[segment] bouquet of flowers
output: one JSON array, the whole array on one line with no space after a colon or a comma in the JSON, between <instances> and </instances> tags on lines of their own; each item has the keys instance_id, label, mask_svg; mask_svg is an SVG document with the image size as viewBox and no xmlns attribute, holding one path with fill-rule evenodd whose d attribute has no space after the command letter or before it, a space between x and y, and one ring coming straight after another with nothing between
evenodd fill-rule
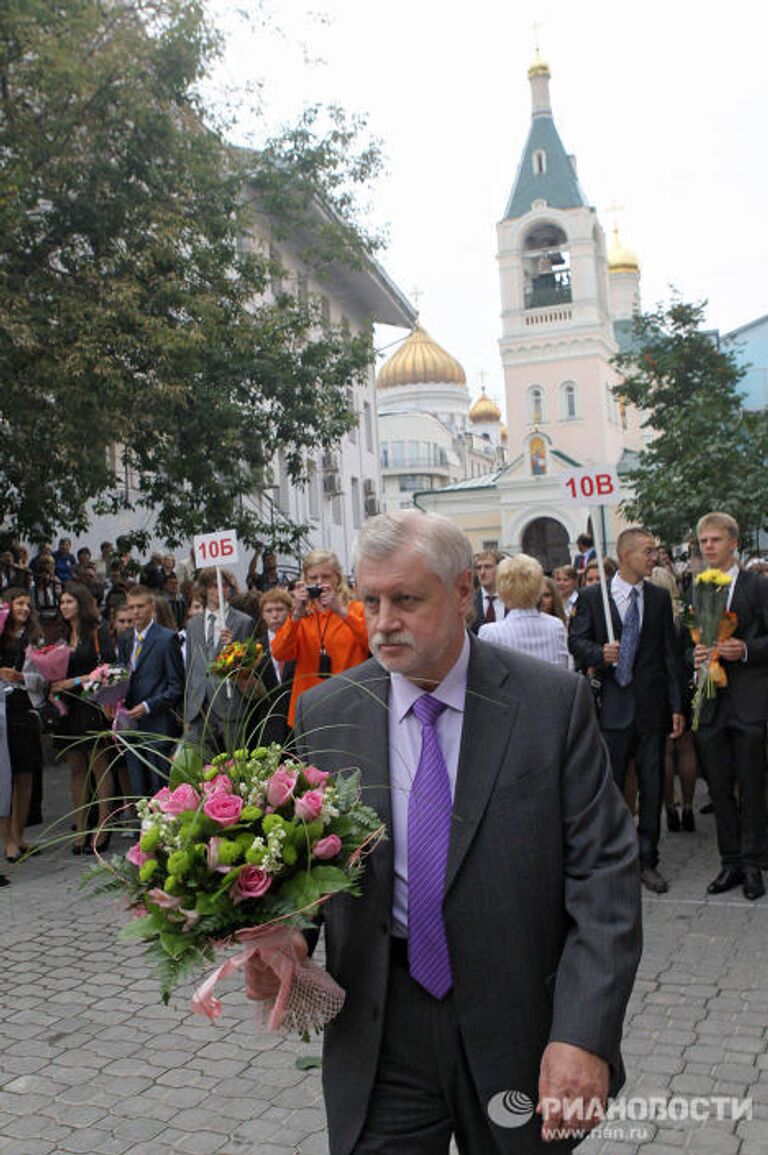
<instances>
[{"instance_id":1,"label":"bouquet of flowers","mask_svg":"<svg viewBox=\"0 0 768 1155\"><path fill-rule=\"evenodd\" d=\"M256 956L279 975L282 987L271 1010L270 1029L297 1029L301 1034L325 1024L340 1009L344 994L316 964L291 959L291 931L309 926L320 905L335 893L356 893L364 854L384 833L376 812L361 803L358 773L335 776L297 760L275 745L219 755L208 766L187 757L173 762L169 786L136 804L141 821L141 836L126 855L98 865L88 878L101 878L105 888L121 890L136 917L119 934L124 941L144 941L156 963L162 997L166 1004L174 986L194 968L214 960L216 949L242 942L248 946L237 958L226 960L194 995L193 1010L216 1018L221 1006L213 996L214 983Z\"/></svg>"},{"instance_id":2,"label":"bouquet of flowers","mask_svg":"<svg viewBox=\"0 0 768 1155\"><path fill-rule=\"evenodd\" d=\"M3 630L10 611L10 604L5 601L0 601L0 634Z\"/></svg>"},{"instance_id":3,"label":"bouquet of flowers","mask_svg":"<svg viewBox=\"0 0 768 1155\"><path fill-rule=\"evenodd\" d=\"M726 640L732 636L738 624L736 614L726 611L728 590L732 582L731 576L718 569L710 569L700 572L695 579L693 589L693 607L695 624L690 630L696 644L701 644L713 651L708 662L702 664L697 674L696 687L693 703L692 730L698 730L702 706L705 700L714 698L717 689L727 685L727 674L720 663L720 658L715 649L718 643Z\"/></svg>"},{"instance_id":4,"label":"bouquet of flowers","mask_svg":"<svg viewBox=\"0 0 768 1155\"><path fill-rule=\"evenodd\" d=\"M225 679L234 676L239 692L249 697L261 697L266 692L262 680L257 677L255 672L263 657L264 647L252 637L243 641L234 641L223 647L209 667L210 672L220 678Z\"/></svg>"},{"instance_id":5,"label":"bouquet of flowers","mask_svg":"<svg viewBox=\"0 0 768 1155\"><path fill-rule=\"evenodd\" d=\"M63 641L38 648L28 646L26 652L26 658L42 677L49 683L59 681L66 677L70 656L70 649ZM61 717L67 715L67 707L57 695L48 698Z\"/></svg>"},{"instance_id":6,"label":"bouquet of flowers","mask_svg":"<svg viewBox=\"0 0 768 1155\"><path fill-rule=\"evenodd\" d=\"M127 694L130 671L127 667L104 663L95 668L82 683L82 690L83 696L98 705L114 708L120 705L124 700Z\"/></svg>"}]
</instances>

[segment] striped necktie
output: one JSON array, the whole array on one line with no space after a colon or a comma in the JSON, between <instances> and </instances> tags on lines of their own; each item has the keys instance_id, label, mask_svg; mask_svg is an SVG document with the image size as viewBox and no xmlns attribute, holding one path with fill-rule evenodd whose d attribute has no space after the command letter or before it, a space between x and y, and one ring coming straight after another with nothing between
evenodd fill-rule
<instances>
[{"instance_id":1,"label":"striped necktie","mask_svg":"<svg viewBox=\"0 0 768 1155\"><path fill-rule=\"evenodd\" d=\"M452 974L442 910L452 815L452 800L449 776L436 731L436 722L446 705L425 693L413 703L412 710L422 726L422 748L408 803L408 936L409 968L411 977L436 998L443 999L452 987Z\"/></svg>"}]
</instances>

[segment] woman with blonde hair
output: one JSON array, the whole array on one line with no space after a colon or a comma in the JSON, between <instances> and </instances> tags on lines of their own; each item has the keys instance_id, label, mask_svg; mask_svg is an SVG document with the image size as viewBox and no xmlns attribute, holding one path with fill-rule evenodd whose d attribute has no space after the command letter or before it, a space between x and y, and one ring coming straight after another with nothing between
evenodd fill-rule
<instances>
[{"instance_id":1,"label":"woman with blonde hair","mask_svg":"<svg viewBox=\"0 0 768 1155\"><path fill-rule=\"evenodd\" d=\"M336 674L362 663L369 655L368 639L362 603L353 599L336 554L328 550L312 550L303 561L302 576L292 591L293 611L271 642L272 657L281 662L292 661L296 663L288 715L288 723L293 726L297 699L305 691L331 674Z\"/></svg>"},{"instance_id":2,"label":"woman with blonde hair","mask_svg":"<svg viewBox=\"0 0 768 1155\"><path fill-rule=\"evenodd\" d=\"M538 605L542 593L543 571L537 560L524 554L519 554L502 560L497 569L496 578L496 590L507 608L506 617L501 621L481 625L479 632L480 639L527 653L548 663L569 667L569 658L566 627L557 617L539 612Z\"/></svg>"}]
</instances>

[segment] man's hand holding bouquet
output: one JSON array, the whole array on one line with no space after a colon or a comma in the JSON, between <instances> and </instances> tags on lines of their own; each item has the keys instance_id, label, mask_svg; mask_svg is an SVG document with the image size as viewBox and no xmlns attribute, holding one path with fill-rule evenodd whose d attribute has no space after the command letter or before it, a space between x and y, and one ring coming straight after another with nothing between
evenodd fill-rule
<instances>
[{"instance_id":1,"label":"man's hand holding bouquet","mask_svg":"<svg viewBox=\"0 0 768 1155\"><path fill-rule=\"evenodd\" d=\"M145 941L157 967L164 1002L178 982L201 964L214 961L217 949L240 944L246 949L222 963L195 993L192 1010L216 1019L222 1011L213 991L216 981L247 965L249 975L268 971L267 995L272 1001L269 1027L305 1032L320 1027L342 1008L343 993L324 971L306 959L306 945L300 931L311 926L319 907L335 893L356 892L364 854L379 841L384 831L375 812L361 803L358 774L333 776L293 758L276 745L218 755L209 765L187 758L172 765L170 785L137 804L142 834L128 852L96 867L89 878L99 877L103 889L123 891L135 917L119 934L124 941ZM250 976L248 993L256 994Z\"/></svg>"},{"instance_id":2,"label":"man's hand holding bouquet","mask_svg":"<svg viewBox=\"0 0 768 1155\"><path fill-rule=\"evenodd\" d=\"M737 660L743 655L744 643L732 637L738 625L737 615L727 610L728 594L733 578L716 567L700 572L695 579L693 589L693 603L694 623L691 627L691 635L695 643L694 658L696 669L696 690L693 702L692 730L698 730L702 708L705 701L714 698L718 689L727 685L729 678L719 659Z\"/></svg>"}]
</instances>

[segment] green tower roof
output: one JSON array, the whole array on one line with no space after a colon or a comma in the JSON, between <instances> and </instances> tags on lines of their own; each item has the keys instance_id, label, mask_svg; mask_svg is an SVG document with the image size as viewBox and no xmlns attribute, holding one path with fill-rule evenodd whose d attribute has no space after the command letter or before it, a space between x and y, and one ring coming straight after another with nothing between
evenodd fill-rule
<instances>
[{"instance_id":1,"label":"green tower roof","mask_svg":"<svg viewBox=\"0 0 768 1155\"><path fill-rule=\"evenodd\" d=\"M539 113L534 116L515 182L504 215L504 219L512 219L521 217L530 211L535 200L543 200L550 206L560 209L583 207L588 203L581 189L573 164L565 150L551 115ZM543 164L534 165L535 153L544 153Z\"/></svg>"}]
</instances>

